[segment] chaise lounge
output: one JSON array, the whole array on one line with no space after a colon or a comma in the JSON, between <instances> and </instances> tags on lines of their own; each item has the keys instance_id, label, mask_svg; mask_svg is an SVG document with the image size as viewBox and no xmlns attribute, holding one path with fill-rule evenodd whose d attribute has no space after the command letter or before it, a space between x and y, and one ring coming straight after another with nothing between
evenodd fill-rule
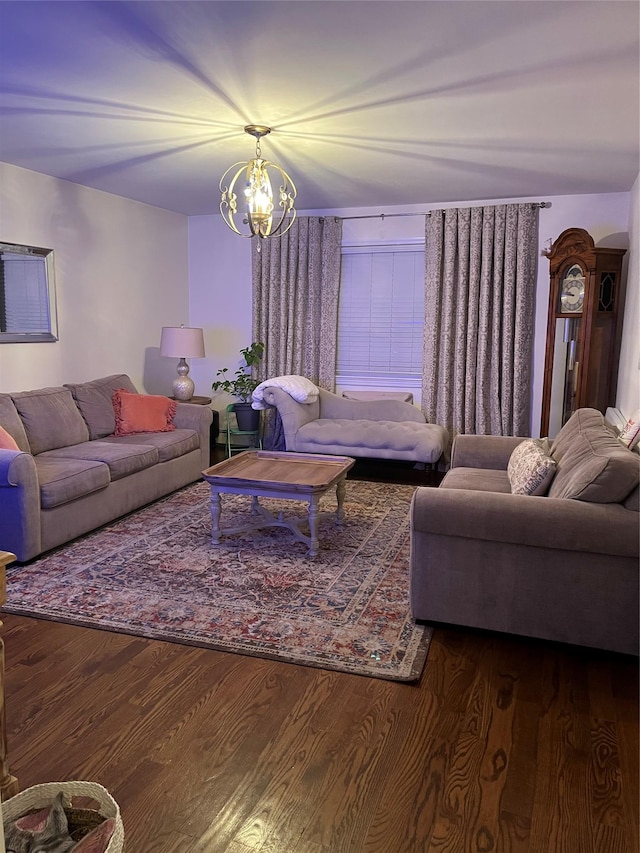
<instances>
[{"instance_id":1,"label":"chaise lounge","mask_svg":"<svg viewBox=\"0 0 640 853\"><path fill-rule=\"evenodd\" d=\"M448 444L448 432L443 426L427 423L424 415L417 407L402 401L386 399L371 401L352 400L313 386L304 379L303 387L311 387L313 391L305 401L297 400L283 388L292 377L279 377L274 380L267 380L259 386L258 403L276 407L281 417L287 451L368 458L400 460L436 464Z\"/></svg>"}]
</instances>

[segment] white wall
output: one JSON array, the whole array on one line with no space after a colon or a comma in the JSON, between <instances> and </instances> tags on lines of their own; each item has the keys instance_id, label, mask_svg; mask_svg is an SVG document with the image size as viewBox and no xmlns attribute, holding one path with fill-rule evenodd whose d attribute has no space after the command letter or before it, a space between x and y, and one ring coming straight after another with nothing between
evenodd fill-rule
<instances>
[{"instance_id":1,"label":"white wall","mask_svg":"<svg viewBox=\"0 0 640 853\"><path fill-rule=\"evenodd\" d=\"M629 254L625 313L618 380L616 405L627 418L633 415L640 407L640 174L632 187L628 230L629 234Z\"/></svg>"},{"instance_id":2,"label":"white wall","mask_svg":"<svg viewBox=\"0 0 640 853\"><path fill-rule=\"evenodd\" d=\"M211 396L211 386L217 370L227 367L232 374L241 364L240 350L250 345L252 326L251 250L255 251L254 242L234 234L224 223L221 216L198 216L189 218L189 270L190 324L204 329L206 358L192 362L190 374L196 385L196 394ZM218 395L214 401L214 407L221 410L233 399L225 395Z\"/></svg>"},{"instance_id":3,"label":"white wall","mask_svg":"<svg viewBox=\"0 0 640 853\"><path fill-rule=\"evenodd\" d=\"M54 343L0 344L0 391L28 390L66 382L83 381L114 373L128 373L139 390L155 393L169 393L177 362L158 356L161 326L189 324L188 270L188 217L0 162L0 241L53 248L57 291L59 340Z\"/></svg>"},{"instance_id":4,"label":"white wall","mask_svg":"<svg viewBox=\"0 0 640 853\"><path fill-rule=\"evenodd\" d=\"M239 350L251 342L251 251L255 251L255 243L237 236L226 227L219 216L191 217L189 224L191 325L205 325L207 336L207 359L192 366L192 375L200 378L200 387L212 381L217 370L226 366L234 369L240 364ZM434 208L527 201L551 201L551 207L540 210L539 244L540 254L537 283L531 430L533 435L539 435L549 287L548 262L541 251L564 230L571 227L585 228L598 245L629 248L630 193L609 194L482 200L443 205L301 211L300 215L319 215L358 216L385 213L420 213ZM345 220L342 239L346 242L385 241L397 239L419 239L424 237L424 219L420 216ZM628 387L634 378L628 364L634 360L634 346L628 343L629 327L633 325L628 319L618 396L624 401L633 396ZM635 281L628 280L627 317L640 298L637 270L640 247L635 243ZM223 408L228 399L214 399L215 408ZM635 359L636 379L638 362L636 323ZM638 190L635 184L636 209Z\"/></svg>"}]
</instances>

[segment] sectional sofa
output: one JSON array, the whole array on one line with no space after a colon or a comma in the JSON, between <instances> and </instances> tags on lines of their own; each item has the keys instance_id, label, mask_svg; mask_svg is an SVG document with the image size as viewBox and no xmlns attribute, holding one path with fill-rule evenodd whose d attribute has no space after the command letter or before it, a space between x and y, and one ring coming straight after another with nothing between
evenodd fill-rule
<instances>
[{"instance_id":1,"label":"sectional sofa","mask_svg":"<svg viewBox=\"0 0 640 853\"><path fill-rule=\"evenodd\" d=\"M120 373L88 382L0 395L0 425L16 445L18 449L0 449L0 549L12 552L23 562L199 479L203 470L209 467L211 411L208 407L170 401L166 398L130 397L138 393L130 378ZM168 416L162 428L141 432L135 431L135 419L130 419L125 434L116 435L116 412L114 408L114 390L131 395L125 399L136 404L166 400Z\"/></svg>"}]
</instances>

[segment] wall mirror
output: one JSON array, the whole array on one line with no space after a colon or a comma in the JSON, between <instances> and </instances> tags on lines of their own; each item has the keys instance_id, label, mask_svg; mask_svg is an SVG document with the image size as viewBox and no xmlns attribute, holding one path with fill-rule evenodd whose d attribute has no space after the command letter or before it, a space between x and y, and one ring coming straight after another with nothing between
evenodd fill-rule
<instances>
[{"instance_id":1,"label":"wall mirror","mask_svg":"<svg viewBox=\"0 0 640 853\"><path fill-rule=\"evenodd\" d=\"M58 340L54 266L54 254L52 249L0 242L0 343L51 342Z\"/></svg>"}]
</instances>

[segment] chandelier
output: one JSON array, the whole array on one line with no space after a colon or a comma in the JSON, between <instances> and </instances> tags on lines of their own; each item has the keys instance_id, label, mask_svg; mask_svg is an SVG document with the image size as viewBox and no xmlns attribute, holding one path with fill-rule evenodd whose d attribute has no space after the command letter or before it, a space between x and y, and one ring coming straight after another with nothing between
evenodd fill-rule
<instances>
[{"instance_id":1,"label":"chandelier","mask_svg":"<svg viewBox=\"0 0 640 853\"><path fill-rule=\"evenodd\" d=\"M256 138L256 157L250 160L233 164L222 176L219 186L221 193L220 212L225 223L235 232L241 236L264 239L270 236L280 236L287 232L294 222L296 215L294 205L296 190L294 183L285 171L276 164L262 158L260 143L261 138L272 132L270 127L259 125L248 125L243 130ZM279 211L275 209L272 183L279 185L277 204Z\"/></svg>"}]
</instances>

